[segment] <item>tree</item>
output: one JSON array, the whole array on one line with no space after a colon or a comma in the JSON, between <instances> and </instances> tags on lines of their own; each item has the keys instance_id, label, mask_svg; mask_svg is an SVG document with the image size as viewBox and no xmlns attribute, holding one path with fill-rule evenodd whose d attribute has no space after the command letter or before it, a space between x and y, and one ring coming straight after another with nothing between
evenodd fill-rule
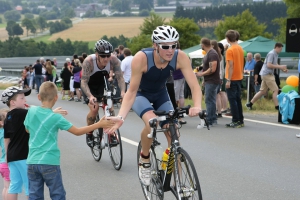
<instances>
[{"instance_id":1,"label":"tree","mask_svg":"<svg viewBox=\"0 0 300 200\"><path fill-rule=\"evenodd\" d=\"M25 17L22 21L22 26L26 28L26 31L27 33L26 34L28 38L28 32L33 26L32 21L30 19L26 18Z\"/></svg>"},{"instance_id":2,"label":"tree","mask_svg":"<svg viewBox=\"0 0 300 200\"><path fill-rule=\"evenodd\" d=\"M18 35L17 36L19 35L23 35L24 30L22 28L19 24L15 24L12 28L13 32L14 35L12 36Z\"/></svg>"},{"instance_id":3,"label":"tree","mask_svg":"<svg viewBox=\"0 0 300 200\"><path fill-rule=\"evenodd\" d=\"M165 24L165 18L162 17L158 15L153 12L151 12L149 17L145 18L143 23L139 28L141 32L141 34L147 35L151 35L153 31L157 26L161 26L161 25Z\"/></svg>"},{"instance_id":4,"label":"tree","mask_svg":"<svg viewBox=\"0 0 300 200\"><path fill-rule=\"evenodd\" d=\"M47 27L47 22L45 18L41 16L40 16L36 18L36 23L39 28L41 32Z\"/></svg>"},{"instance_id":5,"label":"tree","mask_svg":"<svg viewBox=\"0 0 300 200\"><path fill-rule=\"evenodd\" d=\"M242 14L239 13L235 16L223 16L224 20L219 23L216 28L214 32L218 39L219 40L224 39L226 31L231 29L236 30L240 33L240 40L247 40L254 37L259 36L263 36L267 38L271 38L273 34L266 32L265 33L266 25L264 24L259 24L257 21L256 17L253 16L251 12L248 9L241 13Z\"/></svg>"},{"instance_id":6,"label":"tree","mask_svg":"<svg viewBox=\"0 0 300 200\"><path fill-rule=\"evenodd\" d=\"M142 10L146 10L150 11L153 7L153 0L140 0L139 8L140 12Z\"/></svg>"},{"instance_id":7,"label":"tree","mask_svg":"<svg viewBox=\"0 0 300 200\"><path fill-rule=\"evenodd\" d=\"M4 0L0 1L0 13L3 13L7 11L12 10L12 8L9 2L7 1L2 1Z\"/></svg>"},{"instance_id":8,"label":"tree","mask_svg":"<svg viewBox=\"0 0 300 200\"><path fill-rule=\"evenodd\" d=\"M12 26L16 24L16 22L15 21L11 21L11 20L7 22L6 31L7 31L9 36L13 36Z\"/></svg>"},{"instance_id":9,"label":"tree","mask_svg":"<svg viewBox=\"0 0 300 200\"><path fill-rule=\"evenodd\" d=\"M140 35L133 37L127 44L129 49L131 50L132 54L133 55L137 52L144 48L151 47L152 47L151 35L150 37L150 35L140 34Z\"/></svg>"},{"instance_id":10,"label":"tree","mask_svg":"<svg viewBox=\"0 0 300 200\"><path fill-rule=\"evenodd\" d=\"M11 21L16 21L20 20L21 16L19 12L15 10L10 10L12 11L6 11L4 14L4 18L7 20L5 21L13 20Z\"/></svg>"},{"instance_id":11,"label":"tree","mask_svg":"<svg viewBox=\"0 0 300 200\"><path fill-rule=\"evenodd\" d=\"M34 19L34 15L31 13L26 13L25 12L24 17L30 19Z\"/></svg>"},{"instance_id":12,"label":"tree","mask_svg":"<svg viewBox=\"0 0 300 200\"><path fill-rule=\"evenodd\" d=\"M159 6L166 6L167 4L167 0L157 0L158 7Z\"/></svg>"},{"instance_id":13,"label":"tree","mask_svg":"<svg viewBox=\"0 0 300 200\"><path fill-rule=\"evenodd\" d=\"M194 46L200 43L200 39L201 39L200 35L196 34L197 31L199 31L199 26L195 23L193 19L185 18L174 18L170 21L170 25L174 27L178 32L180 36L179 42L180 42L181 49L190 48L188 47Z\"/></svg>"}]
</instances>

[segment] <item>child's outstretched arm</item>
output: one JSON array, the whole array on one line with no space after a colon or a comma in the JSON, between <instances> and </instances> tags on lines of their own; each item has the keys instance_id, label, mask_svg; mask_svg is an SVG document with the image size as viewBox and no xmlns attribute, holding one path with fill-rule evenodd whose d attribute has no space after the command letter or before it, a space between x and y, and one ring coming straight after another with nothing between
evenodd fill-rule
<instances>
[{"instance_id":1,"label":"child's outstretched arm","mask_svg":"<svg viewBox=\"0 0 300 200\"><path fill-rule=\"evenodd\" d=\"M68 114L67 110L64 110L60 107L56 108L52 111L59 114L60 114L64 116Z\"/></svg>"},{"instance_id":2,"label":"child's outstretched arm","mask_svg":"<svg viewBox=\"0 0 300 200\"><path fill-rule=\"evenodd\" d=\"M104 116L96 123L91 125L78 128L74 126L73 126L67 131L75 135L81 135L92 131L99 128L103 128L105 129L109 128L113 126L115 122L114 121L105 119L105 116Z\"/></svg>"}]
</instances>

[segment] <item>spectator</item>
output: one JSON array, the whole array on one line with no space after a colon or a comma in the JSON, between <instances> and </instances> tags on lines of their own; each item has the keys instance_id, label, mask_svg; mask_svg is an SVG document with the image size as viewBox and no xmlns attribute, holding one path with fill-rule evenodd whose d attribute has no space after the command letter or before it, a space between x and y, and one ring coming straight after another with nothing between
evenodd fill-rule
<instances>
[{"instance_id":1,"label":"spectator","mask_svg":"<svg viewBox=\"0 0 300 200\"><path fill-rule=\"evenodd\" d=\"M83 60L84 59L88 56L87 55L86 53L82 53ZM83 62L82 61L82 63L83 63Z\"/></svg>"},{"instance_id":2,"label":"spectator","mask_svg":"<svg viewBox=\"0 0 300 200\"><path fill-rule=\"evenodd\" d=\"M31 89L27 89L23 90L14 86L12 86L5 89L2 93L1 101L8 106L10 110L7 114L7 116L4 122L4 137L6 152L6 157L10 172L10 178L11 180L9 188L7 197L9 200L13 199L16 200L18 197L18 193L21 193L24 185L25 193L28 197L29 192L28 187L27 166L26 161L28 153L28 147L29 135L25 129L24 122L27 112L25 108L26 99L25 96L27 96L31 93Z\"/></svg>"},{"instance_id":3,"label":"spectator","mask_svg":"<svg viewBox=\"0 0 300 200\"><path fill-rule=\"evenodd\" d=\"M82 69L81 67L81 63L79 59L75 59L74 62L75 66L72 68L73 78L74 76L74 81L73 88L75 89L77 97L76 102L81 102L81 98L80 83L80 74Z\"/></svg>"},{"instance_id":4,"label":"spectator","mask_svg":"<svg viewBox=\"0 0 300 200\"><path fill-rule=\"evenodd\" d=\"M173 71L174 87L174 92L176 104L177 105L181 108L185 107L184 106L184 93L185 79L180 69ZM179 119L179 123L182 124L186 124L187 122L181 119ZM180 49L180 44L178 40L177 45L177 49ZM174 110L176 108L175 106Z\"/></svg>"},{"instance_id":5,"label":"spectator","mask_svg":"<svg viewBox=\"0 0 300 200\"><path fill-rule=\"evenodd\" d=\"M119 52L119 56L118 57L121 62L125 57L124 56L123 49L124 51L124 46L123 45L119 45L118 48Z\"/></svg>"},{"instance_id":6,"label":"spectator","mask_svg":"<svg viewBox=\"0 0 300 200\"><path fill-rule=\"evenodd\" d=\"M42 83L44 82L44 78L42 72L43 66L40 62L40 60L37 60L36 64L33 67L34 71L35 81L37 87L36 89L37 93L39 92L39 88Z\"/></svg>"},{"instance_id":7,"label":"spectator","mask_svg":"<svg viewBox=\"0 0 300 200\"><path fill-rule=\"evenodd\" d=\"M274 49L270 51L267 55L260 72L259 75L261 75L262 82L261 84L260 91L255 95L251 101L246 104L246 106L250 111L252 108L253 104L265 94L269 88L273 93L272 98L275 105L275 109L277 110L279 109L277 95L278 95L278 91L279 89L276 83L274 75L274 69L279 69L283 71L283 72L287 72L287 66L285 65L278 65L278 56L281 51L282 51L283 46L284 45L280 43L276 43Z\"/></svg>"},{"instance_id":8,"label":"spectator","mask_svg":"<svg viewBox=\"0 0 300 200\"><path fill-rule=\"evenodd\" d=\"M52 111L52 108L55 104L58 98L57 93L57 88L55 84L51 82L46 82L41 85L41 90L38 97L41 102L41 106L32 106L28 111L24 124L30 136L29 141L29 152L27 162L28 166L29 186L29 199L44 199L44 183L48 186L51 200L58 199L62 200L66 199L66 193L63 185L60 166L60 151L58 147L57 137L59 129L67 131L76 135L81 135L96 129L110 127L113 123L103 118L98 122L92 125L79 128L74 126L63 117L67 112L59 108Z\"/></svg>"},{"instance_id":9,"label":"spectator","mask_svg":"<svg viewBox=\"0 0 300 200\"><path fill-rule=\"evenodd\" d=\"M203 59L203 69L201 72L197 72L196 75L199 77L204 77L205 91L205 101L207 112L207 120L209 125L216 125L217 123L216 112L216 99L217 91L219 87L220 83L220 77L219 73L220 69L220 61L218 53L212 48L210 41L208 38L202 38L200 44L202 48L205 52L207 52L206 56Z\"/></svg>"},{"instance_id":10,"label":"spectator","mask_svg":"<svg viewBox=\"0 0 300 200\"><path fill-rule=\"evenodd\" d=\"M4 200L8 200L8 191L10 183L10 179L9 174L10 174L8 165L6 161L6 154L4 142L4 128L3 130L4 123L7 113L10 110L5 109L1 109L0 112L0 145L1 149L0 168L0 174L2 175L3 179L3 183L2 198Z\"/></svg>"},{"instance_id":11,"label":"spectator","mask_svg":"<svg viewBox=\"0 0 300 200\"><path fill-rule=\"evenodd\" d=\"M46 64L46 74L45 72L46 77L46 81L51 81L52 83L53 79L53 68L51 62L52 61L47 61Z\"/></svg>"},{"instance_id":12,"label":"spectator","mask_svg":"<svg viewBox=\"0 0 300 200\"><path fill-rule=\"evenodd\" d=\"M232 117L232 122L226 125L226 127L239 128L244 126L244 120L242 107L241 100L241 84L243 77L244 56L243 49L238 44L239 33L234 30L228 30L225 35L227 41L230 45L226 52L226 67L225 76L227 80L226 83L226 89L228 98L230 105Z\"/></svg>"},{"instance_id":13,"label":"spectator","mask_svg":"<svg viewBox=\"0 0 300 200\"><path fill-rule=\"evenodd\" d=\"M256 63L254 69L254 79L255 89L255 93L258 93L260 89L261 83L262 79L261 81L261 76L259 74L262 68L263 64L263 62L261 60L261 55L259 53L255 53L257 54L254 54L254 58Z\"/></svg>"},{"instance_id":14,"label":"spectator","mask_svg":"<svg viewBox=\"0 0 300 200\"><path fill-rule=\"evenodd\" d=\"M131 53L130 49L126 48L124 50L124 54L125 58L124 59L121 63L121 69L123 73L123 77L125 82L125 92L126 92L129 85L130 80L131 76L131 64L133 57L131 54Z\"/></svg>"},{"instance_id":15,"label":"spectator","mask_svg":"<svg viewBox=\"0 0 300 200\"><path fill-rule=\"evenodd\" d=\"M70 64L70 59L68 58L65 60L67 61L64 65L63 69L61 71L60 76L62 80L63 91L61 92L63 92L62 96L62 100L63 100L67 99L65 97L65 92L68 91L68 95L70 98L70 79L72 74L71 73L71 72L68 67Z\"/></svg>"},{"instance_id":16,"label":"spectator","mask_svg":"<svg viewBox=\"0 0 300 200\"><path fill-rule=\"evenodd\" d=\"M247 57L245 62L244 73L249 74L250 81L250 85L249 90L251 91L248 91L250 100L254 95L255 94L254 79L253 74L255 63L255 59L254 61L253 54L250 52L248 52L247 55ZM248 81L246 81L246 88L248 88Z\"/></svg>"}]
</instances>

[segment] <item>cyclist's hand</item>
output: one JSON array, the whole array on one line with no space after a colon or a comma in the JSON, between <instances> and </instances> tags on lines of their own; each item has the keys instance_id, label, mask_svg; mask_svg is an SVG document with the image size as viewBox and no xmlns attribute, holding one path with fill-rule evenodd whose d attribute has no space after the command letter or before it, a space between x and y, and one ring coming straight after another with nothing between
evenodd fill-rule
<instances>
[{"instance_id":1,"label":"cyclist's hand","mask_svg":"<svg viewBox=\"0 0 300 200\"><path fill-rule=\"evenodd\" d=\"M189 116L193 117L198 115L202 110L201 111L201 107L191 107L189 110Z\"/></svg>"},{"instance_id":2,"label":"cyclist's hand","mask_svg":"<svg viewBox=\"0 0 300 200\"><path fill-rule=\"evenodd\" d=\"M104 132L108 133L106 134L111 134L115 132L120 126L121 128L121 124L122 125L124 121L118 117L106 117L107 120L114 122L114 125L112 127L105 129L104 128Z\"/></svg>"},{"instance_id":3,"label":"cyclist's hand","mask_svg":"<svg viewBox=\"0 0 300 200\"><path fill-rule=\"evenodd\" d=\"M107 79L109 80L107 81L111 81L109 82L113 81L113 77L111 77Z\"/></svg>"},{"instance_id":4,"label":"cyclist's hand","mask_svg":"<svg viewBox=\"0 0 300 200\"><path fill-rule=\"evenodd\" d=\"M67 110L64 110L60 107L57 108L52 111L55 113L56 113L60 114L64 116L68 114Z\"/></svg>"},{"instance_id":5,"label":"cyclist's hand","mask_svg":"<svg viewBox=\"0 0 300 200\"><path fill-rule=\"evenodd\" d=\"M110 128L115 125L115 122L112 120L107 120L105 116L104 116L98 121L100 122L97 122L99 126L100 129L100 127L104 129Z\"/></svg>"},{"instance_id":6,"label":"cyclist's hand","mask_svg":"<svg viewBox=\"0 0 300 200\"><path fill-rule=\"evenodd\" d=\"M94 96L91 95L89 98L89 104L94 105L95 107L97 100Z\"/></svg>"}]
</instances>

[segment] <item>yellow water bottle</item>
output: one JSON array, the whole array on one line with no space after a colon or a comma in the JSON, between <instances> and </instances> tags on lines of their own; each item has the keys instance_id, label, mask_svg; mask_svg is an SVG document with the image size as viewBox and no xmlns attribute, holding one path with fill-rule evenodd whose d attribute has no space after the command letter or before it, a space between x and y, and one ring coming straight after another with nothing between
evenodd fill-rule
<instances>
[{"instance_id":1,"label":"yellow water bottle","mask_svg":"<svg viewBox=\"0 0 300 200\"><path fill-rule=\"evenodd\" d=\"M161 166L162 170L166 170L168 162L169 154L170 152L170 148L167 148L163 153Z\"/></svg>"}]
</instances>

